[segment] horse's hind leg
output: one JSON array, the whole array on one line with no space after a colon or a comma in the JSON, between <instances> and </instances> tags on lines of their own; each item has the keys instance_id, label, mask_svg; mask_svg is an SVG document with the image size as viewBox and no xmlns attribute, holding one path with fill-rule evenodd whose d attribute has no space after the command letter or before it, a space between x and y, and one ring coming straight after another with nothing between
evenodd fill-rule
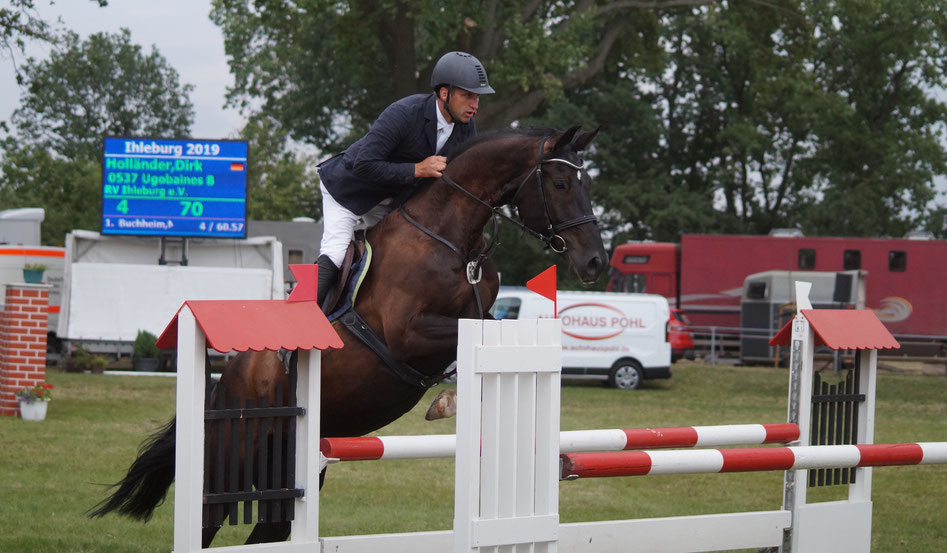
<instances>
[{"instance_id":1,"label":"horse's hind leg","mask_svg":"<svg viewBox=\"0 0 947 553\"><path fill-rule=\"evenodd\" d=\"M290 536L291 530L291 522L286 521L282 522L257 523L248 538L245 544L250 544L276 542L286 541ZM320 474L320 490L324 481L326 474L326 469L323 469Z\"/></svg>"},{"instance_id":2,"label":"horse's hind leg","mask_svg":"<svg viewBox=\"0 0 947 553\"><path fill-rule=\"evenodd\" d=\"M209 548L216 534L220 529L219 527L206 527L202 529L202 548Z\"/></svg>"},{"instance_id":3,"label":"horse's hind leg","mask_svg":"<svg viewBox=\"0 0 947 553\"><path fill-rule=\"evenodd\" d=\"M274 445L274 438L272 434L265 438L267 456L266 467L272 467L275 460L273 453L276 446L280 447L280 466L278 482L268 478L271 473L262 476L258 474L254 474L254 482L258 490L267 489L288 488L288 441L285 434L278 446ZM286 541L290 537L291 531L291 521L278 521L258 522L250 534L245 543L250 544L278 542ZM262 501L257 507L267 513L263 518L270 518L270 506L264 506Z\"/></svg>"},{"instance_id":4,"label":"horse's hind leg","mask_svg":"<svg viewBox=\"0 0 947 553\"><path fill-rule=\"evenodd\" d=\"M257 523L248 538L245 544L251 544L277 542L281 542L285 541L289 538L291 530L291 522L287 521L279 522Z\"/></svg>"}]
</instances>

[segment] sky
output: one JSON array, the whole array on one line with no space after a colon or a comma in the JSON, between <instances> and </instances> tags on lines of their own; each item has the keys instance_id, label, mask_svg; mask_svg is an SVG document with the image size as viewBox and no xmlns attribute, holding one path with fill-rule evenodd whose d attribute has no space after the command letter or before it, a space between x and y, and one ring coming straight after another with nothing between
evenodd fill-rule
<instances>
[{"instance_id":1,"label":"sky","mask_svg":"<svg viewBox=\"0 0 947 553\"><path fill-rule=\"evenodd\" d=\"M63 26L84 37L97 32L117 33L122 27L130 29L132 42L142 46L145 52L150 52L152 44L178 73L181 83L195 86L190 96L195 113L192 129L192 137L211 139L236 137L245 122L237 110L224 108L226 90L233 82L224 51L222 31L208 19L212 0L109 0L107 7L102 8L90 0L59 0L51 7L48 0L35 0L36 8L42 18L51 22L61 17ZM20 104L21 90L15 82L13 61L6 55L0 59L0 120L9 121L12 113ZM49 46L33 44L27 49L27 55L46 60L50 51ZM18 55L17 63L21 64L24 58Z\"/></svg>"},{"instance_id":2,"label":"sky","mask_svg":"<svg viewBox=\"0 0 947 553\"><path fill-rule=\"evenodd\" d=\"M236 138L245 121L237 110L224 108L226 90L233 82L224 52L222 31L208 19L212 0L109 0L107 8L89 0L58 0L51 6L48 0L35 0L37 11L47 21L54 21L60 16L63 25L84 37L96 32L117 32L124 27L131 31L132 41L150 52L152 44L179 74L180 82L195 86L190 97L196 111L191 136L205 139ZM13 62L7 57L0 57L0 121L9 121L13 111L19 106L21 91L15 82ZM939 177L935 181L939 205L947 205L947 178ZM49 56L50 47L40 44L32 44L26 54L43 60ZM939 96L947 96L947 91L937 91ZM19 55L17 62L22 63L23 57Z\"/></svg>"}]
</instances>

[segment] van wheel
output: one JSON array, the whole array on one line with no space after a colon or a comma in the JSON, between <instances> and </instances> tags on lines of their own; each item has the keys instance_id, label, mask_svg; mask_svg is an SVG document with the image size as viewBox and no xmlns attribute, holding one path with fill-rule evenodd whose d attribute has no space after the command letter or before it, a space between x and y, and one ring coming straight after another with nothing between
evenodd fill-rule
<instances>
[{"instance_id":1,"label":"van wheel","mask_svg":"<svg viewBox=\"0 0 947 553\"><path fill-rule=\"evenodd\" d=\"M619 360L612 368L609 374L608 383L611 387L624 390L631 390L639 388L643 380L643 372L639 362L632 360Z\"/></svg>"}]
</instances>

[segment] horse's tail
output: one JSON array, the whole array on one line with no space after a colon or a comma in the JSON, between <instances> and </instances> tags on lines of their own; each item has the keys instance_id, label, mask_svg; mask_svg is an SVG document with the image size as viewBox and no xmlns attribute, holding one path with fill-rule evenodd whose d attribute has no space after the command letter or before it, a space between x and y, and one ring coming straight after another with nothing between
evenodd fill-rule
<instances>
[{"instance_id":1,"label":"horse's tail","mask_svg":"<svg viewBox=\"0 0 947 553\"><path fill-rule=\"evenodd\" d=\"M166 425L151 436L141 445L138 456L131 465L125 477L110 488L118 488L110 496L94 507L89 514L90 518L101 517L113 511L126 516L148 522L157 507L162 504L174 479L175 465L175 426L176 418L172 418Z\"/></svg>"}]
</instances>

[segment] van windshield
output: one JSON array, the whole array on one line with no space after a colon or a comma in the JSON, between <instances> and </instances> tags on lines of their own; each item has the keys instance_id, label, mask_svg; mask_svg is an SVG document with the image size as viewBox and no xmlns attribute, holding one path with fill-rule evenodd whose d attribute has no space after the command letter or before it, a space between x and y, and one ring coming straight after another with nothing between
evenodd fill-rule
<instances>
[{"instance_id":1,"label":"van windshield","mask_svg":"<svg viewBox=\"0 0 947 553\"><path fill-rule=\"evenodd\" d=\"M504 319L517 319L518 317L521 305L521 300L518 298L498 298L494 304L490 311L496 320Z\"/></svg>"},{"instance_id":2,"label":"van windshield","mask_svg":"<svg viewBox=\"0 0 947 553\"><path fill-rule=\"evenodd\" d=\"M613 268L610 269L611 279L608 286L608 290L614 292L646 293L647 274L636 273L622 274Z\"/></svg>"}]
</instances>

